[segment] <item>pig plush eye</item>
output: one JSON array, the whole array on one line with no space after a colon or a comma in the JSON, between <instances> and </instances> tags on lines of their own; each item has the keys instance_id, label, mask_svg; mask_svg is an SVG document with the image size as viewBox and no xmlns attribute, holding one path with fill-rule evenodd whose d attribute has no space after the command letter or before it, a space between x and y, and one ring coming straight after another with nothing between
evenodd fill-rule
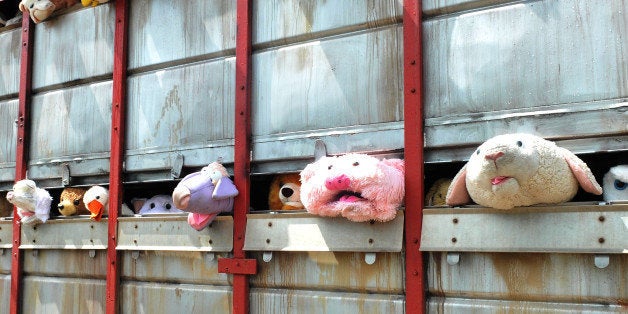
<instances>
[{"instance_id":1,"label":"pig plush eye","mask_svg":"<svg viewBox=\"0 0 628 314\"><path fill-rule=\"evenodd\" d=\"M359 164L359 162L355 162L354 161L353 166L358 166Z\"/></svg>"},{"instance_id":2,"label":"pig plush eye","mask_svg":"<svg viewBox=\"0 0 628 314\"><path fill-rule=\"evenodd\" d=\"M332 165L329 165L328 168L328 170L331 170L332 169Z\"/></svg>"}]
</instances>

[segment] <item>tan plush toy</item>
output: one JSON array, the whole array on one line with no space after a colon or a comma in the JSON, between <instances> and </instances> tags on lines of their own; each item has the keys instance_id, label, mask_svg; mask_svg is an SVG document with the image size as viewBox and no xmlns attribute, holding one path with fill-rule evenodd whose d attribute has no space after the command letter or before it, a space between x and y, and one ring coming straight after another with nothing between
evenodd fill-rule
<instances>
[{"instance_id":1,"label":"tan plush toy","mask_svg":"<svg viewBox=\"0 0 628 314\"><path fill-rule=\"evenodd\" d=\"M78 4L79 0L22 0L19 4L19 10L24 13L29 14L34 23L39 23L45 20L52 15L52 13L58 10L70 7L76 4Z\"/></svg>"},{"instance_id":2,"label":"tan plush toy","mask_svg":"<svg viewBox=\"0 0 628 314\"><path fill-rule=\"evenodd\" d=\"M60 202L57 207L61 215L65 216L80 215L87 215L91 213L86 207L83 201L83 197L86 193L86 189L76 188L65 188L62 192L60 196Z\"/></svg>"},{"instance_id":3,"label":"tan plush toy","mask_svg":"<svg viewBox=\"0 0 628 314\"><path fill-rule=\"evenodd\" d=\"M271 183L268 200L269 208L271 210L296 210L305 209L300 199L300 177L298 173L293 174L281 174L274 177Z\"/></svg>"},{"instance_id":4,"label":"tan plush toy","mask_svg":"<svg viewBox=\"0 0 628 314\"><path fill-rule=\"evenodd\" d=\"M426 206L441 206L446 205L446 196L450 185L453 180L446 178L441 178L434 182L434 183L430 188L426 194L424 202Z\"/></svg>"}]
</instances>

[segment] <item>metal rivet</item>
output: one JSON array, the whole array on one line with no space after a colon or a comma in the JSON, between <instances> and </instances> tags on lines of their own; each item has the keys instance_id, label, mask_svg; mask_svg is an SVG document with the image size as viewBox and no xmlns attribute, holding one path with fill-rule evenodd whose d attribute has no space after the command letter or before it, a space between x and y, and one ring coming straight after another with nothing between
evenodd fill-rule
<instances>
[{"instance_id":1,"label":"metal rivet","mask_svg":"<svg viewBox=\"0 0 628 314\"><path fill-rule=\"evenodd\" d=\"M605 221L605 217L603 216L601 216L597 219L601 222L604 222Z\"/></svg>"},{"instance_id":2,"label":"metal rivet","mask_svg":"<svg viewBox=\"0 0 628 314\"><path fill-rule=\"evenodd\" d=\"M456 243L457 241L457 237L456 239L455 237L451 239L452 243Z\"/></svg>"},{"instance_id":3,"label":"metal rivet","mask_svg":"<svg viewBox=\"0 0 628 314\"><path fill-rule=\"evenodd\" d=\"M372 239L370 239L368 240L369 244L373 244L374 242L374 240Z\"/></svg>"},{"instance_id":4,"label":"metal rivet","mask_svg":"<svg viewBox=\"0 0 628 314\"><path fill-rule=\"evenodd\" d=\"M409 91L412 93L416 93L416 89L414 88L413 88Z\"/></svg>"},{"instance_id":5,"label":"metal rivet","mask_svg":"<svg viewBox=\"0 0 628 314\"><path fill-rule=\"evenodd\" d=\"M459 222L458 219L459 218L454 218L453 221L454 224L457 224Z\"/></svg>"},{"instance_id":6,"label":"metal rivet","mask_svg":"<svg viewBox=\"0 0 628 314\"><path fill-rule=\"evenodd\" d=\"M272 241L270 239L266 239L266 243L268 244Z\"/></svg>"},{"instance_id":7,"label":"metal rivet","mask_svg":"<svg viewBox=\"0 0 628 314\"><path fill-rule=\"evenodd\" d=\"M272 222L268 222L268 227L272 227L273 223L272 225Z\"/></svg>"},{"instance_id":8,"label":"metal rivet","mask_svg":"<svg viewBox=\"0 0 628 314\"><path fill-rule=\"evenodd\" d=\"M605 239L602 237L601 236L598 240L599 243L602 244L605 242Z\"/></svg>"}]
</instances>

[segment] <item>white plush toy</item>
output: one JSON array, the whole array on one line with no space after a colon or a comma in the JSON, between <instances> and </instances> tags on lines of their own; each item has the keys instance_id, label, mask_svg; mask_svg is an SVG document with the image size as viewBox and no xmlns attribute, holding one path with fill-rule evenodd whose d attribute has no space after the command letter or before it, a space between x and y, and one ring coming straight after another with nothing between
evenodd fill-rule
<instances>
[{"instance_id":1,"label":"white plush toy","mask_svg":"<svg viewBox=\"0 0 628 314\"><path fill-rule=\"evenodd\" d=\"M21 223L27 225L32 224L45 223L49 218L51 206L52 198L46 190L37 187L34 181L26 179L15 182L12 191L8 192L6 197L8 201L17 207L17 212L20 218Z\"/></svg>"},{"instance_id":2,"label":"white plush toy","mask_svg":"<svg viewBox=\"0 0 628 314\"><path fill-rule=\"evenodd\" d=\"M605 202L623 200L625 201L628 200L628 165L617 165L619 166L612 167L605 175L603 179L603 198Z\"/></svg>"},{"instance_id":3,"label":"white plush toy","mask_svg":"<svg viewBox=\"0 0 628 314\"><path fill-rule=\"evenodd\" d=\"M446 199L446 203L451 206L467 204L472 201L483 206L501 209L510 209L517 206L527 206L537 204L553 204L565 202L571 200L577 192L579 184L585 191L598 195L602 194L602 189L586 164L571 152L535 135L521 133L500 135L487 140L473 153L468 162L455 177L449 188Z\"/></svg>"}]
</instances>

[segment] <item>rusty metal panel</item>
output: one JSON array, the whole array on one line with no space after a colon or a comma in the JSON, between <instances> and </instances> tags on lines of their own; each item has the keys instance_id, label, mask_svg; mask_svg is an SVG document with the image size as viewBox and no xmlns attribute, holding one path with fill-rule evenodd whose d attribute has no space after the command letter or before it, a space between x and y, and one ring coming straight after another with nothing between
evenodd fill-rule
<instances>
[{"instance_id":1,"label":"rusty metal panel","mask_svg":"<svg viewBox=\"0 0 628 314\"><path fill-rule=\"evenodd\" d=\"M628 225L623 222L628 217L628 205L576 205L576 203L566 203L561 205L520 207L505 211L491 208L478 207L458 208L429 208L424 210L424 216L421 243L421 251L480 252L552 252L575 253L628 253Z\"/></svg>"},{"instance_id":2,"label":"rusty metal panel","mask_svg":"<svg viewBox=\"0 0 628 314\"><path fill-rule=\"evenodd\" d=\"M126 140L126 171L137 171L159 169L171 169L177 155L182 155L185 166L203 166L222 157L224 163L233 161L234 106L235 58L225 58L152 72L130 77L128 83L127 133Z\"/></svg>"},{"instance_id":3,"label":"rusty metal panel","mask_svg":"<svg viewBox=\"0 0 628 314\"><path fill-rule=\"evenodd\" d=\"M71 82L79 80L95 79L112 73L113 59L113 35L115 16L114 3L108 3L86 10L78 10L37 24L34 37L35 42L33 54L33 89L38 89L43 87Z\"/></svg>"},{"instance_id":4,"label":"rusty metal panel","mask_svg":"<svg viewBox=\"0 0 628 314\"><path fill-rule=\"evenodd\" d=\"M4 184L0 184L0 187L4 189L10 189L15 180L15 163L17 136L17 128L16 124L18 113L18 101L17 100L0 101L0 182L7 182Z\"/></svg>"},{"instance_id":5,"label":"rusty metal panel","mask_svg":"<svg viewBox=\"0 0 628 314\"><path fill-rule=\"evenodd\" d=\"M628 133L628 104L624 101L628 94L628 65L623 58L628 47L628 20L624 19L628 1L615 1L603 7L584 0L573 1L546 1L516 2L455 14L439 16L424 22L425 59L426 147L439 149L428 154L428 161L460 160L458 156L450 156L458 146L473 146L496 134L510 132L529 132L556 139L581 139L573 151L584 152L596 144L595 151L603 151L609 144L611 150L625 150L626 140L614 140Z\"/></svg>"},{"instance_id":6,"label":"rusty metal panel","mask_svg":"<svg viewBox=\"0 0 628 314\"><path fill-rule=\"evenodd\" d=\"M0 221L0 249L8 249L9 253L12 246L13 223L12 219L1 218Z\"/></svg>"},{"instance_id":7,"label":"rusty metal panel","mask_svg":"<svg viewBox=\"0 0 628 314\"><path fill-rule=\"evenodd\" d=\"M11 280L11 276L9 275L0 275L0 312L5 313L9 313L10 305L10 292L11 288L10 284Z\"/></svg>"},{"instance_id":8,"label":"rusty metal panel","mask_svg":"<svg viewBox=\"0 0 628 314\"><path fill-rule=\"evenodd\" d=\"M552 302L538 302L520 301L498 300L481 300L458 298L453 298L431 297L427 304L427 313L506 313L525 313L544 314L567 313L586 313L591 314L614 313L622 313L628 310L625 306L617 305L595 304L562 303Z\"/></svg>"},{"instance_id":9,"label":"rusty metal panel","mask_svg":"<svg viewBox=\"0 0 628 314\"><path fill-rule=\"evenodd\" d=\"M105 303L106 293L105 280L81 279L26 276L23 283L24 290L22 294L22 313L28 313L105 313Z\"/></svg>"},{"instance_id":10,"label":"rusty metal panel","mask_svg":"<svg viewBox=\"0 0 628 314\"><path fill-rule=\"evenodd\" d=\"M258 313L360 313L366 314L371 313L375 314L386 313L404 313L405 301L403 295L389 295L367 294L320 291L300 291L277 289L251 289L250 310L251 314Z\"/></svg>"},{"instance_id":11,"label":"rusty metal panel","mask_svg":"<svg viewBox=\"0 0 628 314\"><path fill-rule=\"evenodd\" d=\"M628 278L625 274L628 266L628 254L611 254L607 268L599 268L595 266L593 254L508 253L475 253L469 252L461 253L459 263L454 265L448 264L445 251L429 253L428 268L428 288L431 295L445 297L494 300L536 301L551 302L610 304L610 305L627 304L628 298Z\"/></svg>"},{"instance_id":12,"label":"rusty metal panel","mask_svg":"<svg viewBox=\"0 0 628 314\"><path fill-rule=\"evenodd\" d=\"M253 2L253 23L252 28L254 45L284 44L300 40L305 40L366 29L400 22L402 13L402 0L353 0L337 1L257 0Z\"/></svg>"},{"instance_id":13,"label":"rusty metal panel","mask_svg":"<svg viewBox=\"0 0 628 314\"><path fill-rule=\"evenodd\" d=\"M394 220L387 222L372 222L356 223L341 217L332 218L316 216L306 213L260 214L248 214L244 250L253 251L315 251L382 252L400 252L402 247L404 219L403 211L398 211L397 215Z\"/></svg>"},{"instance_id":14,"label":"rusty metal panel","mask_svg":"<svg viewBox=\"0 0 628 314\"><path fill-rule=\"evenodd\" d=\"M443 14L448 14L461 11L470 10L490 6L494 6L511 2L520 1L518 0L426 0L422 2L422 9L423 13L428 15Z\"/></svg>"},{"instance_id":15,"label":"rusty metal panel","mask_svg":"<svg viewBox=\"0 0 628 314\"><path fill-rule=\"evenodd\" d=\"M218 286L229 286L231 283L231 275L218 272L218 258L228 256L228 253L220 253L193 251L182 252L170 251L123 251L121 254L121 279L129 283L138 282L173 282L191 284L198 284Z\"/></svg>"},{"instance_id":16,"label":"rusty metal panel","mask_svg":"<svg viewBox=\"0 0 628 314\"><path fill-rule=\"evenodd\" d=\"M40 94L33 97L32 102L32 134L30 142L29 178L36 180L55 178L61 181L63 164L68 164L71 176L103 175L108 173L109 162L111 112L111 81L97 83Z\"/></svg>"},{"instance_id":17,"label":"rusty metal panel","mask_svg":"<svg viewBox=\"0 0 628 314\"><path fill-rule=\"evenodd\" d=\"M250 255L258 260L258 274L250 278L250 287L301 290L315 290L340 291L362 293L391 294L403 294L404 288L404 262L402 253L378 253L375 261L371 266L365 262L365 253L339 252L275 252L270 262L262 262L262 252L254 252Z\"/></svg>"},{"instance_id":18,"label":"rusty metal panel","mask_svg":"<svg viewBox=\"0 0 628 314\"><path fill-rule=\"evenodd\" d=\"M17 95L19 88L19 81L21 42L21 28L17 28L9 31L0 31L0 58L0 79L0 99L12 95Z\"/></svg>"},{"instance_id":19,"label":"rusty metal panel","mask_svg":"<svg viewBox=\"0 0 628 314\"><path fill-rule=\"evenodd\" d=\"M96 222L88 218L74 218L72 219L52 219L43 224L33 225L24 225L21 229L21 238L20 249L68 249L91 250L99 250L107 248L107 219Z\"/></svg>"},{"instance_id":20,"label":"rusty metal panel","mask_svg":"<svg viewBox=\"0 0 628 314\"><path fill-rule=\"evenodd\" d=\"M136 313L140 314L145 313L200 313L230 313L232 309L231 293L231 287L202 286L183 284L143 283L123 283L121 287L121 313Z\"/></svg>"},{"instance_id":21,"label":"rusty metal panel","mask_svg":"<svg viewBox=\"0 0 628 314\"><path fill-rule=\"evenodd\" d=\"M95 250L90 252L90 250L57 250L53 249L31 250L29 249L22 252L24 262L23 267L24 273L30 275L58 277L86 278L97 279L105 279L107 262L106 250Z\"/></svg>"},{"instance_id":22,"label":"rusty metal panel","mask_svg":"<svg viewBox=\"0 0 628 314\"><path fill-rule=\"evenodd\" d=\"M230 252L233 247L233 218L229 216L219 216L205 229L198 231L189 226L187 222L187 215L179 215L177 216L141 217L123 217L118 219L118 243L116 250L131 250L136 251L143 250L176 251L221 252Z\"/></svg>"},{"instance_id":23,"label":"rusty metal panel","mask_svg":"<svg viewBox=\"0 0 628 314\"><path fill-rule=\"evenodd\" d=\"M173 2L168 0L141 0L131 2L130 6L129 35L129 68L133 69L150 66L161 67L183 62L191 62L205 59L234 54L236 28L235 1L223 1L191 0Z\"/></svg>"},{"instance_id":24,"label":"rusty metal panel","mask_svg":"<svg viewBox=\"0 0 628 314\"><path fill-rule=\"evenodd\" d=\"M263 160L311 157L314 139L319 138L331 143L327 147L330 153L353 151L383 151L403 148L402 55L402 29L398 24L348 36L328 38L256 53L253 58L253 79L252 108L253 156L254 160Z\"/></svg>"}]
</instances>

